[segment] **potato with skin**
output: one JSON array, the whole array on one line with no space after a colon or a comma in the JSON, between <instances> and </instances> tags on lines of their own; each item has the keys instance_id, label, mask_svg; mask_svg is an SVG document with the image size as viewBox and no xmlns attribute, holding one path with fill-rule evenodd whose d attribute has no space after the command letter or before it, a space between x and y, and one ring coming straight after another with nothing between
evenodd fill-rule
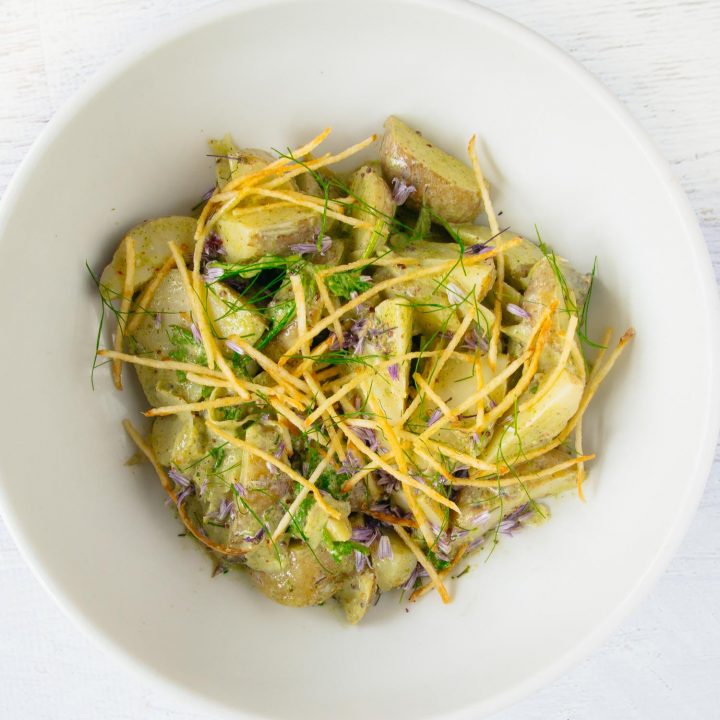
<instances>
[{"instance_id":1,"label":"potato with skin","mask_svg":"<svg viewBox=\"0 0 720 720\"><path fill-rule=\"evenodd\" d=\"M385 246L390 230L390 219L394 216L396 207L390 189L377 168L372 165L364 165L352 174L349 185L351 194L360 200L352 207L351 215L358 219L372 224L373 228L352 228L349 245L349 256L351 261L380 254ZM373 207L377 212L368 211L365 206Z\"/></svg>"},{"instance_id":2,"label":"potato with skin","mask_svg":"<svg viewBox=\"0 0 720 720\"><path fill-rule=\"evenodd\" d=\"M135 240L135 263L133 293L150 280L154 274L170 256L168 242L173 241L185 255L189 255L195 243L194 236L197 224L196 219L182 216L169 216L146 221L130 229L126 234ZM100 278L100 291L108 301L118 300L123 293L126 268L126 258L125 243L121 242L114 253L111 263L105 267Z\"/></svg>"},{"instance_id":3,"label":"potato with skin","mask_svg":"<svg viewBox=\"0 0 720 720\"><path fill-rule=\"evenodd\" d=\"M321 215L314 211L300 206L265 206L261 205L250 210L232 210L221 217L216 226L216 232L223 242L228 262L240 262L267 255L287 255L292 253L291 245L298 243L314 243L321 228Z\"/></svg>"},{"instance_id":4,"label":"potato with skin","mask_svg":"<svg viewBox=\"0 0 720 720\"><path fill-rule=\"evenodd\" d=\"M395 178L415 187L415 191L407 201L408 205L416 207L426 205L437 215L452 223L469 223L482 211L482 198L472 169L459 160L435 146L397 117L391 115L384 124L385 131L380 150L380 157L384 176L390 182Z\"/></svg>"},{"instance_id":5,"label":"potato with skin","mask_svg":"<svg viewBox=\"0 0 720 720\"><path fill-rule=\"evenodd\" d=\"M571 467L549 476L533 479L523 483L524 487L517 485L504 490L502 506L498 501L497 490L492 488L462 487L456 497L456 501L461 511L454 520L456 526L471 529L471 534L454 543L457 545L471 542L489 532L494 531L499 522L532 501L536 501L561 494L576 487L576 471ZM573 457L564 450L554 449L539 458L515 466L515 471L520 475L526 475L569 460ZM537 523L544 519L541 514L528 512L527 520Z\"/></svg>"},{"instance_id":6,"label":"potato with skin","mask_svg":"<svg viewBox=\"0 0 720 720\"><path fill-rule=\"evenodd\" d=\"M280 604L297 607L322 604L340 590L346 578L353 572L354 567L349 555L339 563L320 545L314 552L305 543L294 543L289 546L287 554L283 559L283 568L274 572L252 572L251 576L261 591L269 598Z\"/></svg>"}]
</instances>

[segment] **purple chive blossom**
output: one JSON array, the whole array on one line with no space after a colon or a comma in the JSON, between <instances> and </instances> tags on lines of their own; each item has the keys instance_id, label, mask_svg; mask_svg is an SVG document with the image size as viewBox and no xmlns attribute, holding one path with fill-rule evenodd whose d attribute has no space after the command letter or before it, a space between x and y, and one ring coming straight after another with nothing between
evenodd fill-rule
<instances>
[{"instance_id":1,"label":"purple chive blossom","mask_svg":"<svg viewBox=\"0 0 720 720\"><path fill-rule=\"evenodd\" d=\"M378 487L386 494L388 495L398 490L400 486L400 482L392 475L383 470L378 470L375 475Z\"/></svg>"},{"instance_id":2,"label":"purple chive blossom","mask_svg":"<svg viewBox=\"0 0 720 720\"><path fill-rule=\"evenodd\" d=\"M478 433L477 432L473 432L471 437L473 445L479 445L480 443L480 437Z\"/></svg>"},{"instance_id":3,"label":"purple chive blossom","mask_svg":"<svg viewBox=\"0 0 720 720\"><path fill-rule=\"evenodd\" d=\"M417 580L427 576L427 573L423 567L418 563L415 568L406 582L402 587L403 591L407 592L413 590L415 586Z\"/></svg>"},{"instance_id":4,"label":"purple chive blossom","mask_svg":"<svg viewBox=\"0 0 720 720\"><path fill-rule=\"evenodd\" d=\"M309 243L298 243L290 245L290 249L292 253L300 255L319 253L324 256L327 251L329 250L332 245L332 239L328 236L324 236L321 241L319 250L317 242Z\"/></svg>"},{"instance_id":5,"label":"purple chive blossom","mask_svg":"<svg viewBox=\"0 0 720 720\"><path fill-rule=\"evenodd\" d=\"M211 516L220 522L224 522L227 518L234 519L236 512L236 508L234 502L226 498L223 498L217 511Z\"/></svg>"},{"instance_id":6,"label":"purple chive blossom","mask_svg":"<svg viewBox=\"0 0 720 720\"><path fill-rule=\"evenodd\" d=\"M357 574L362 573L366 566L368 566L368 559L365 554L357 550L354 550L354 555L355 567Z\"/></svg>"},{"instance_id":7,"label":"purple chive blossom","mask_svg":"<svg viewBox=\"0 0 720 720\"><path fill-rule=\"evenodd\" d=\"M412 194L416 192L416 189L414 185L408 184L402 179L398 178L392 178L392 197L395 204L399 206L404 204Z\"/></svg>"},{"instance_id":8,"label":"purple chive blossom","mask_svg":"<svg viewBox=\"0 0 720 720\"><path fill-rule=\"evenodd\" d=\"M389 559L393 559L393 552L391 544L389 539L387 535L382 535L379 540L377 552L377 560Z\"/></svg>"},{"instance_id":9,"label":"purple chive blossom","mask_svg":"<svg viewBox=\"0 0 720 720\"><path fill-rule=\"evenodd\" d=\"M465 248L464 255L480 255L490 251L492 247L486 243L481 242L469 246Z\"/></svg>"},{"instance_id":10,"label":"purple chive blossom","mask_svg":"<svg viewBox=\"0 0 720 720\"><path fill-rule=\"evenodd\" d=\"M381 451L381 448L378 442L375 432L371 428L359 427L352 427L353 431L362 442L369 447L372 451L377 452Z\"/></svg>"},{"instance_id":11,"label":"purple chive blossom","mask_svg":"<svg viewBox=\"0 0 720 720\"><path fill-rule=\"evenodd\" d=\"M168 477L175 482L175 484L183 488L187 488L191 486L191 481L184 475L174 468L170 468L168 472Z\"/></svg>"},{"instance_id":12,"label":"purple chive blossom","mask_svg":"<svg viewBox=\"0 0 720 720\"><path fill-rule=\"evenodd\" d=\"M468 546L467 552L470 553L482 546L484 543L485 538L484 535L480 535L473 540L471 542Z\"/></svg>"},{"instance_id":13,"label":"purple chive blossom","mask_svg":"<svg viewBox=\"0 0 720 720\"><path fill-rule=\"evenodd\" d=\"M524 309L517 305L513 303L508 303L506 306L507 311L511 314L518 317L525 319L530 319L531 315Z\"/></svg>"},{"instance_id":14,"label":"purple chive blossom","mask_svg":"<svg viewBox=\"0 0 720 720\"><path fill-rule=\"evenodd\" d=\"M478 334L477 330L474 327L464 338L461 347L472 351L480 350L483 352L487 352L489 348L488 340L485 337Z\"/></svg>"},{"instance_id":15,"label":"purple chive blossom","mask_svg":"<svg viewBox=\"0 0 720 720\"><path fill-rule=\"evenodd\" d=\"M520 528L523 522L530 518L534 514L534 510L526 503L507 515L499 524L499 532L511 536L513 532Z\"/></svg>"},{"instance_id":16,"label":"purple chive blossom","mask_svg":"<svg viewBox=\"0 0 720 720\"><path fill-rule=\"evenodd\" d=\"M274 454L274 458L280 459L285 451L286 447L284 442L282 441L281 440Z\"/></svg>"},{"instance_id":17,"label":"purple chive blossom","mask_svg":"<svg viewBox=\"0 0 720 720\"><path fill-rule=\"evenodd\" d=\"M204 494L207 488L208 482L208 478L204 479L199 489L199 495L201 498Z\"/></svg>"},{"instance_id":18,"label":"purple chive blossom","mask_svg":"<svg viewBox=\"0 0 720 720\"><path fill-rule=\"evenodd\" d=\"M389 365L387 369L388 369L388 373L391 379L396 382L399 381L399 367L397 363L392 363L394 364Z\"/></svg>"},{"instance_id":19,"label":"purple chive blossom","mask_svg":"<svg viewBox=\"0 0 720 720\"><path fill-rule=\"evenodd\" d=\"M227 348L239 355L245 355L244 350L236 343L230 340L226 340L225 344Z\"/></svg>"},{"instance_id":20,"label":"purple chive blossom","mask_svg":"<svg viewBox=\"0 0 720 720\"><path fill-rule=\"evenodd\" d=\"M353 527L351 539L356 542L365 545L369 545L376 540L379 533L378 532L377 528L368 526L359 526L354 528Z\"/></svg>"},{"instance_id":21,"label":"purple chive blossom","mask_svg":"<svg viewBox=\"0 0 720 720\"><path fill-rule=\"evenodd\" d=\"M204 281L209 284L216 282L223 276L224 272L223 266L215 265L207 265L203 276Z\"/></svg>"},{"instance_id":22,"label":"purple chive blossom","mask_svg":"<svg viewBox=\"0 0 720 720\"><path fill-rule=\"evenodd\" d=\"M497 405L497 403L492 398L488 398L488 405L490 409L494 409Z\"/></svg>"},{"instance_id":23,"label":"purple chive blossom","mask_svg":"<svg viewBox=\"0 0 720 720\"><path fill-rule=\"evenodd\" d=\"M196 343L202 343L202 337L198 328L195 323L191 323L190 328L193 337Z\"/></svg>"},{"instance_id":24,"label":"purple chive blossom","mask_svg":"<svg viewBox=\"0 0 720 720\"><path fill-rule=\"evenodd\" d=\"M490 518L490 510L485 510L470 518L470 524L474 527L479 527L487 522Z\"/></svg>"},{"instance_id":25,"label":"purple chive blossom","mask_svg":"<svg viewBox=\"0 0 720 720\"><path fill-rule=\"evenodd\" d=\"M446 533L441 533L437 539L436 544L436 554L444 560L448 560L449 556L452 551L451 541Z\"/></svg>"},{"instance_id":26,"label":"purple chive blossom","mask_svg":"<svg viewBox=\"0 0 720 720\"><path fill-rule=\"evenodd\" d=\"M236 492L238 496L245 498L247 497L247 492L244 486L239 482L234 482L233 487Z\"/></svg>"},{"instance_id":27,"label":"purple chive blossom","mask_svg":"<svg viewBox=\"0 0 720 720\"><path fill-rule=\"evenodd\" d=\"M266 461L266 467L269 472L274 475L277 474L278 470L276 466L268 461Z\"/></svg>"},{"instance_id":28,"label":"purple chive blossom","mask_svg":"<svg viewBox=\"0 0 720 720\"><path fill-rule=\"evenodd\" d=\"M160 314L159 312L155 314L154 319L154 327L158 330L161 326L161 312Z\"/></svg>"},{"instance_id":29,"label":"purple chive blossom","mask_svg":"<svg viewBox=\"0 0 720 720\"><path fill-rule=\"evenodd\" d=\"M361 467L361 462L353 452L349 450L346 455L346 456L338 470L338 474L352 475Z\"/></svg>"},{"instance_id":30,"label":"purple chive blossom","mask_svg":"<svg viewBox=\"0 0 720 720\"><path fill-rule=\"evenodd\" d=\"M442 411L440 409L436 409L430 416L427 421L427 426L430 427L439 420L442 415Z\"/></svg>"},{"instance_id":31,"label":"purple chive blossom","mask_svg":"<svg viewBox=\"0 0 720 720\"><path fill-rule=\"evenodd\" d=\"M457 285L453 283L447 283L446 289L448 300L451 304L455 305L459 305L464 302L466 293Z\"/></svg>"},{"instance_id":32,"label":"purple chive blossom","mask_svg":"<svg viewBox=\"0 0 720 720\"><path fill-rule=\"evenodd\" d=\"M354 398L354 406L355 410L359 410L362 406L362 399L360 395L356 394Z\"/></svg>"},{"instance_id":33,"label":"purple chive blossom","mask_svg":"<svg viewBox=\"0 0 720 720\"><path fill-rule=\"evenodd\" d=\"M226 251L224 247L222 239L214 232L212 232L205 241L202 253L202 262L206 264L206 263L226 256Z\"/></svg>"},{"instance_id":34,"label":"purple chive blossom","mask_svg":"<svg viewBox=\"0 0 720 720\"><path fill-rule=\"evenodd\" d=\"M466 537L469 535L470 531L466 529L453 529L450 535L450 541L452 542L464 539Z\"/></svg>"},{"instance_id":35,"label":"purple chive blossom","mask_svg":"<svg viewBox=\"0 0 720 720\"><path fill-rule=\"evenodd\" d=\"M178 507L183 503L186 498L194 493L194 486L190 486L183 489L177 496L177 503Z\"/></svg>"},{"instance_id":36,"label":"purple chive blossom","mask_svg":"<svg viewBox=\"0 0 720 720\"><path fill-rule=\"evenodd\" d=\"M259 542L262 538L264 534L264 528L261 527L257 533L254 535L243 536L243 540L246 542L255 544Z\"/></svg>"}]
</instances>

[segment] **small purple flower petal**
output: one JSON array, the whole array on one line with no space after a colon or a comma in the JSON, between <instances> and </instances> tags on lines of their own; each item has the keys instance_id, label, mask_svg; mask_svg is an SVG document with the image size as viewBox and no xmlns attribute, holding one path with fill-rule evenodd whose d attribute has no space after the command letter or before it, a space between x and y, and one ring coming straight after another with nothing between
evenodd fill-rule
<instances>
[{"instance_id":1,"label":"small purple flower petal","mask_svg":"<svg viewBox=\"0 0 720 720\"><path fill-rule=\"evenodd\" d=\"M453 283L447 283L446 289L448 300L451 304L455 305L459 305L463 303L467 294L457 285Z\"/></svg>"},{"instance_id":2,"label":"small purple flower petal","mask_svg":"<svg viewBox=\"0 0 720 720\"><path fill-rule=\"evenodd\" d=\"M199 489L199 496L202 497L207 488L208 482L208 480L209 479L205 478L202 483Z\"/></svg>"},{"instance_id":3,"label":"small purple flower petal","mask_svg":"<svg viewBox=\"0 0 720 720\"><path fill-rule=\"evenodd\" d=\"M177 506L180 507L187 497L194 493L194 487L190 486L191 487L184 488L177 496Z\"/></svg>"},{"instance_id":4,"label":"small purple flower petal","mask_svg":"<svg viewBox=\"0 0 720 720\"><path fill-rule=\"evenodd\" d=\"M227 498L223 498L218 508L215 512L208 515L208 518L214 519L220 522L225 522L227 518L234 519L236 514L236 507L234 501Z\"/></svg>"},{"instance_id":5,"label":"small purple flower petal","mask_svg":"<svg viewBox=\"0 0 720 720\"><path fill-rule=\"evenodd\" d=\"M490 517L490 510L485 510L470 518L469 523L474 527L478 527L486 523Z\"/></svg>"},{"instance_id":6,"label":"small purple flower petal","mask_svg":"<svg viewBox=\"0 0 720 720\"><path fill-rule=\"evenodd\" d=\"M332 239L328 236L324 236L321 241L319 250L317 242L311 243L298 243L290 245L290 249L292 253L301 255L319 253L324 256L327 251L329 250L332 245Z\"/></svg>"},{"instance_id":7,"label":"small purple flower petal","mask_svg":"<svg viewBox=\"0 0 720 720\"><path fill-rule=\"evenodd\" d=\"M378 487L386 494L389 495L399 489L401 483L394 476L381 469L376 472L375 476Z\"/></svg>"},{"instance_id":8,"label":"small purple flower petal","mask_svg":"<svg viewBox=\"0 0 720 720\"><path fill-rule=\"evenodd\" d=\"M194 339L196 343L202 343L202 337L197 325L193 322L190 327L191 332Z\"/></svg>"},{"instance_id":9,"label":"small purple flower petal","mask_svg":"<svg viewBox=\"0 0 720 720\"><path fill-rule=\"evenodd\" d=\"M346 456L338 470L338 474L352 475L355 471L361 467L361 462L353 452L349 450L346 455Z\"/></svg>"},{"instance_id":10,"label":"small purple flower petal","mask_svg":"<svg viewBox=\"0 0 720 720\"><path fill-rule=\"evenodd\" d=\"M469 246L465 248L464 255L480 255L490 251L492 247L486 243L481 242Z\"/></svg>"},{"instance_id":11,"label":"small purple flower petal","mask_svg":"<svg viewBox=\"0 0 720 720\"><path fill-rule=\"evenodd\" d=\"M185 488L191 486L191 481L184 475L175 468L171 467L168 471L168 477L172 480L179 486Z\"/></svg>"},{"instance_id":12,"label":"small purple flower petal","mask_svg":"<svg viewBox=\"0 0 720 720\"><path fill-rule=\"evenodd\" d=\"M354 555L355 567L357 574L362 573L366 566L368 566L368 559L365 554L357 550L354 550Z\"/></svg>"},{"instance_id":13,"label":"small purple flower petal","mask_svg":"<svg viewBox=\"0 0 720 720\"><path fill-rule=\"evenodd\" d=\"M498 527L498 531L511 537L513 532L520 528L523 522L530 518L534 513L534 509L530 508L529 503L526 503L510 513L501 521Z\"/></svg>"},{"instance_id":14,"label":"small purple flower petal","mask_svg":"<svg viewBox=\"0 0 720 720\"><path fill-rule=\"evenodd\" d=\"M387 535L382 535L379 540L377 552L377 560L388 559L393 559L393 552L391 544L389 539Z\"/></svg>"},{"instance_id":15,"label":"small purple flower petal","mask_svg":"<svg viewBox=\"0 0 720 720\"><path fill-rule=\"evenodd\" d=\"M225 343L227 348L239 355L244 355L244 350L236 343L227 339Z\"/></svg>"},{"instance_id":16,"label":"small purple flower petal","mask_svg":"<svg viewBox=\"0 0 720 720\"><path fill-rule=\"evenodd\" d=\"M530 319L531 315L524 309L513 303L508 303L506 306L507 311L511 314L524 319Z\"/></svg>"},{"instance_id":17,"label":"small purple flower petal","mask_svg":"<svg viewBox=\"0 0 720 720\"><path fill-rule=\"evenodd\" d=\"M285 443L281 440L274 454L274 458L280 459L285 451Z\"/></svg>"},{"instance_id":18,"label":"small purple flower petal","mask_svg":"<svg viewBox=\"0 0 720 720\"><path fill-rule=\"evenodd\" d=\"M360 526L353 528L351 539L356 542L366 545L369 545L377 539L378 533L377 528L369 526Z\"/></svg>"},{"instance_id":19,"label":"small purple flower petal","mask_svg":"<svg viewBox=\"0 0 720 720\"><path fill-rule=\"evenodd\" d=\"M394 363L388 366L388 373L391 379L396 382L399 381L399 367L397 363Z\"/></svg>"},{"instance_id":20,"label":"small purple flower petal","mask_svg":"<svg viewBox=\"0 0 720 720\"><path fill-rule=\"evenodd\" d=\"M216 282L223 276L224 272L224 268L220 266L216 265L207 265L203 277L204 281L209 284Z\"/></svg>"},{"instance_id":21,"label":"small purple flower petal","mask_svg":"<svg viewBox=\"0 0 720 720\"><path fill-rule=\"evenodd\" d=\"M212 261L226 256L226 252L222 240L214 231L206 238L202 253L201 261L204 265Z\"/></svg>"},{"instance_id":22,"label":"small purple flower petal","mask_svg":"<svg viewBox=\"0 0 720 720\"><path fill-rule=\"evenodd\" d=\"M406 184L405 181L399 178L392 178L392 197L395 204L399 206L404 204L412 194L416 192L415 186L410 184Z\"/></svg>"},{"instance_id":23,"label":"small purple flower petal","mask_svg":"<svg viewBox=\"0 0 720 720\"><path fill-rule=\"evenodd\" d=\"M442 411L440 409L436 409L430 416L427 422L427 426L430 427L439 420L442 415Z\"/></svg>"},{"instance_id":24,"label":"small purple flower petal","mask_svg":"<svg viewBox=\"0 0 720 720\"><path fill-rule=\"evenodd\" d=\"M237 494L241 497L246 498L247 496L247 492L244 486L239 482L234 482L233 487Z\"/></svg>"},{"instance_id":25,"label":"small purple flower petal","mask_svg":"<svg viewBox=\"0 0 720 720\"><path fill-rule=\"evenodd\" d=\"M258 532L254 535L243 536L243 540L246 542L255 544L259 542L262 538L264 534L264 528L261 527Z\"/></svg>"}]
</instances>

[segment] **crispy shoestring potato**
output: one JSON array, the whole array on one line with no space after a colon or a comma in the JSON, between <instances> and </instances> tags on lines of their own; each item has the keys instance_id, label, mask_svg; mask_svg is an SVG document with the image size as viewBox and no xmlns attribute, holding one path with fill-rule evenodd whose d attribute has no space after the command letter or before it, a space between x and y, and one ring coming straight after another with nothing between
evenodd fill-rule
<instances>
[{"instance_id":1,"label":"crispy shoestring potato","mask_svg":"<svg viewBox=\"0 0 720 720\"><path fill-rule=\"evenodd\" d=\"M210 142L216 166L215 187L202 198L199 216L158 218L129 229L97 283L105 309L116 317L112 345L95 353L111 364L113 384L122 391L122 364L133 365L150 407L144 414L153 425L145 435L125 420L124 429L153 468L188 534L208 549L221 570L244 569L263 594L291 606L319 604L335 597L351 624L359 621L382 593L401 588L411 603L435 589L445 604L452 599L447 584L475 550L494 547L499 536L546 519L549 510L538 501L575 488L581 500L592 452L585 450L583 418L591 400L635 333L629 328L613 347L610 329L598 344L588 337L588 313L595 271L583 276L540 239L536 244L500 226L472 136L468 148L469 164L444 152L396 117L388 119L377 160L358 163L350 174L334 166L372 147L375 134L342 151L313 154L331 133L328 128L300 147L273 154L257 149L239 149L229 136ZM476 223L482 210L490 227Z\"/></svg>"}]
</instances>

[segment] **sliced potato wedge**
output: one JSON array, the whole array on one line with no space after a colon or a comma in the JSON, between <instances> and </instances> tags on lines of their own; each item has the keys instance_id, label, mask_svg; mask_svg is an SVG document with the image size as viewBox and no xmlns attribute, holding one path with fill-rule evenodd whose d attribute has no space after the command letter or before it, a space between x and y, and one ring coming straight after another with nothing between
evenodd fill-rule
<instances>
[{"instance_id":1,"label":"sliced potato wedge","mask_svg":"<svg viewBox=\"0 0 720 720\"><path fill-rule=\"evenodd\" d=\"M389 221L394 215L396 207L390 189L377 168L372 165L364 165L352 174L350 181L350 190L353 196L359 199L351 212L353 217L372 224L374 229L360 228L351 229L349 252L351 261L379 254L385 246L390 230L390 225ZM375 213L365 208L369 207L374 208Z\"/></svg>"},{"instance_id":2,"label":"sliced potato wedge","mask_svg":"<svg viewBox=\"0 0 720 720\"><path fill-rule=\"evenodd\" d=\"M416 188L407 203L415 207L425 204L435 213L449 222L460 223L471 222L482 210L482 199L472 169L459 160L440 149L394 115L385 121L385 130L380 150L380 155L383 172L388 181L397 178Z\"/></svg>"}]
</instances>

